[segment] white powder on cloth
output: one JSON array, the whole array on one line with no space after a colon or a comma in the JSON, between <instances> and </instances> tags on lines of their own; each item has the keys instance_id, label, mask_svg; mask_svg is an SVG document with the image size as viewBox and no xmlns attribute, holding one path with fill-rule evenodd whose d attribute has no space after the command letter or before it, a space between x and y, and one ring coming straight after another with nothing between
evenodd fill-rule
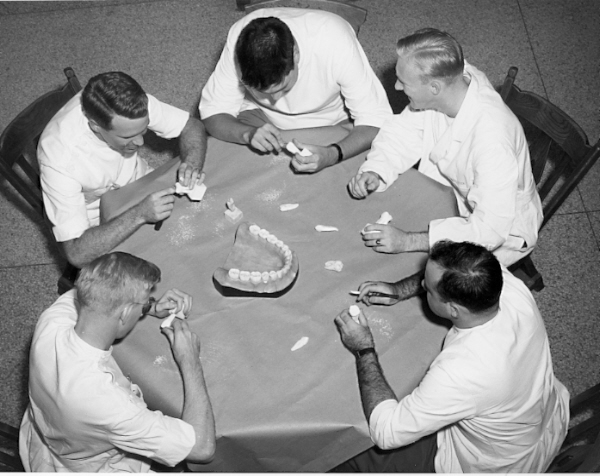
<instances>
[{"instance_id":1,"label":"white powder on cloth","mask_svg":"<svg viewBox=\"0 0 600 476\"><path fill-rule=\"evenodd\" d=\"M193 217L185 215L178 218L174 226L170 229L168 237L170 243L176 246L180 246L192 240L196 235L196 228L197 220Z\"/></svg>"}]
</instances>

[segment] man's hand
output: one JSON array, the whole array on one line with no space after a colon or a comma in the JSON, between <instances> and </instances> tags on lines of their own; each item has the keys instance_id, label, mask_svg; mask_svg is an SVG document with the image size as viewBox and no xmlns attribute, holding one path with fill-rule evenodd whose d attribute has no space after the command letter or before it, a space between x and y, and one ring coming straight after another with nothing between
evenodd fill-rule
<instances>
[{"instance_id":1,"label":"man's hand","mask_svg":"<svg viewBox=\"0 0 600 476\"><path fill-rule=\"evenodd\" d=\"M152 315L161 318L167 317L172 312L176 313L183 310L184 315L187 315L191 309L193 302L192 296L175 288L172 288L166 292L156 303Z\"/></svg>"},{"instance_id":2,"label":"man's hand","mask_svg":"<svg viewBox=\"0 0 600 476\"><path fill-rule=\"evenodd\" d=\"M182 184L182 185L191 189L197 184L203 183L205 176L201 169L199 165L186 162L182 162L179 167L177 175L178 177L178 182Z\"/></svg>"},{"instance_id":3,"label":"man's hand","mask_svg":"<svg viewBox=\"0 0 600 476\"><path fill-rule=\"evenodd\" d=\"M348 184L348 190L354 198L363 199L373 192L379 187L381 180L380 176L374 172L368 171L367 172L359 173L354 177L351 180Z\"/></svg>"},{"instance_id":4,"label":"man's hand","mask_svg":"<svg viewBox=\"0 0 600 476\"><path fill-rule=\"evenodd\" d=\"M166 336L172 348L174 358L180 367L185 364L200 365L200 352L201 348L199 336L190 330L188 323L185 320L175 319L171 327L160 328Z\"/></svg>"},{"instance_id":5,"label":"man's hand","mask_svg":"<svg viewBox=\"0 0 600 476\"><path fill-rule=\"evenodd\" d=\"M406 232L391 225L369 224L362 232L362 236L365 246L373 248L374 251L382 253L394 253L424 251L425 252L429 250L429 243L428 232Z\"/></svg>"},{"instance_id":6,"label":"man's hand","mask_svg":"<svg viewBox=\"0 0 600 476\"><path fill-rule=\"evenodd\" d=\"M369 281L362 283L359 287L359 294L357 298L357 302L362 302L368 306L372 304L389 306L397 304L401 300L402 296L395 298L371 295L373 293L382 293L390 295L399 295L399 291L394 283L382 282L376 282Z\"/></svg>"},{"instance_id":7,"label":"man's hand","mask_svg":"<svg viewBox=\"0 0 600 476\"><path fill-rule=\"evenodd\" d=\"M171 187L166 189L150 194L141 202L137 206L140 218L146 223L155 223L164 220L170 216L174 206L175 197L174 199L175 188Z\"/></svg>"},{"instance_id":8,"label":"man's hand","mask_svg":"<svg viewBox=\"0 0 600 476\"><path fill-rule=\"evenodd\" d=\"M285 143L282 138L280 130L270 123L266 123L262 126L244 134L244 140L252 147L263 153L278 153L285 147Z\"/></svg>"},{"instance_id":9,"label":"man's hand","mask_svg":"<svg viewBox=\"0 0 600 476\"><path fill-rule=\"evenodd\" d=\"M293 141L300 150L304 149L308 150L313 154L309 156L303 156L299 154L294 154L291 163L292 167L296 172L303 173L315 173L325 168L336 164L337 160L337 150L332 147L324 147L320 146L303 144L294 140Z\"/></svg>"},{"instance_id":10,"label":"man's hand","mask_svg":"<svg viewBox=\"0 0 600 476\"><path fill-rule=\"evenodd\" d=\"M351 352L370 347L374 347L374 340L367 321L362 312L358 315L359 323L356 323L347 310L343 310L334 320L334 321L338 328L343 343Z\"/></svg>"}]
</instances>

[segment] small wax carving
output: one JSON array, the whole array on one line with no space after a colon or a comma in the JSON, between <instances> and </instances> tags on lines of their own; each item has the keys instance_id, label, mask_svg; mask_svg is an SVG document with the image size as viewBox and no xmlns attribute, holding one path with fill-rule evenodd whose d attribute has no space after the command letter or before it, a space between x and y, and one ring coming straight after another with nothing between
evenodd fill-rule
<instances>
[{"instance_id":1,"label":"small wax carving","mask_svg":"<svg viewBox=\"0 0 600 476\"><path fill-rule=\"evenodd\" d=\"M291 348L291 351L293 351L297 350L306 345L309 339L309 338L305 336L298 340L295 345Z\"/></svg>"},{"instance_id":2,"label":"small wax carving","mask_svg":"<svg viewBox=\"0 0 600 476\"><path fill-rule=\"evenodd\" d=\"M184 319L186 318L182 309L178 312L174 312L174 310L171 310L169 316L162 322L160 327L163 328L167 327L171 327L172 323L175 318Z\"/></svg>"},{"instance_id":3,"label":"small wax carving","mask_svg":"<svg viewBox=\"0 0 600 476\"><path fill-rule=\"evenodd\" d=\"M206 185L204 183L200 184L196 184L193 188L186 187L177 181L175 189L176 188L175 194L181 195L185 194L188 195L189 199L193 201L201 201L207 189Z\"/></svg>"},{"instance_id":4,"label":"small wax carving","mask_svg":"<svg viewBox=\"0 0 600 476\"><path fill-rule=\"evenodd\" d=\"M386 211L384 212L383 212L379 219L375 222L378 224L386 225L392 220L392 216Z\"/></svg>"},{"instance_id":5,"label":"small wax carving","mask_svg":"<svg viewBox=\"0 0 600 476\"><path fill-rule=\"evenodd\" d=\"M309 150L305 149L300 150L293 142L289 142L286 146L286 148L290 153L295 154L300 154L300 155L305 157L307 156L311 156L312 154Z\"/></svg>"},{"instance_id":6,"label":"small wax carving","mask_svg":"<svg viewBox=\"0 0 600 476\"><path fill-rule=\"evenodd\" d=\"M339 231L337 227L332 226L320 225L316 225L315 227L316 231L321 232L330 232Z\"/></svg>"},{"instance_id":7,"label":"small wax carving","mask_svg":"<svg viewBox=\"0 0 600 476\"><path fill-rule=\"evenodd\" d=\"M229 221L234 224L241 220L243 216L243 212L236 207L232 198L226 201L226 209L224 213L226 218Z\"/></svg>"},{"instance_id":8,"label":"small wax carving","mask_svg":"<svg viewBox=\"0 0 600 476\"><path fill-rule=\"evenodd\" d=\"M349 308L349 313L355 322L359 323L359 321L358 317L360 313L361 312L359 307L356 305L351 305Z\"/></svg>"},{"instance_id":9,"label":"small wax carving","mask_svg":"<svg viewBox=\"0 0 600 476\"><path fill-rule=\"evenodd\" d=\"M284 212L287 211L293 210L299 206L299 204L284 204L280 205L280 211Z\"/></svg>"},{"instance_id":10,"label":"small wax carving","mask_svg":"<svg viewBox=\"0 0 600 476\"><path fill-rule=\"evenodd\" d=\"M341 272L343 268L343 264L341 261L337 260L330 260L332 261L327 261L325 264L325 269L334 271L339 272Z\"/></svg>"}]
</instances>

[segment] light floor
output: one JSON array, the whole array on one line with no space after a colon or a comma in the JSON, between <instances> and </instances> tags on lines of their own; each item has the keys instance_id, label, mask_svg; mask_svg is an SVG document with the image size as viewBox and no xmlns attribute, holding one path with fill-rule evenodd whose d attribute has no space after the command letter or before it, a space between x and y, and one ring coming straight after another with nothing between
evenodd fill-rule
<instances>
[{"instance_id":1,"label":"light floor","mask_svg":"<svg viewBox=\"0 0 600 476\"><path fill-rule=\"evenodd\" d=\"M195 110L201 89L217 61L229 26L243 15L235 7L235 0L215 0L125 1L96 2L0 2L0 130L35 97L64 82L62 70L71 65L83 84L96 73L119 69L133 75L149 93L186 110ZM547 97L569 113L584 129L593 143L599 139L600 87L600 3L596 0L362 0L355 2L369 11L359 36L368 57L387 89L393 105L398 105L397 94L393 92L395 43L398 38L426 25L449 31L462 43L467 60L486 72L494 84L500 83L511 65L519 66L517 85ZM596 165L543 231L533 258L544 277L546 288L535 295L547 325L556 373L571 392L578 392L600 381L600 294L598 290L600 270L600 164ZM55 300L60 260L51 239L3 182L0 188L0 282L3 286L0 301L0 420L17 426L27 404L27 347L38 315Z\"/></svg>"}]
</instances>

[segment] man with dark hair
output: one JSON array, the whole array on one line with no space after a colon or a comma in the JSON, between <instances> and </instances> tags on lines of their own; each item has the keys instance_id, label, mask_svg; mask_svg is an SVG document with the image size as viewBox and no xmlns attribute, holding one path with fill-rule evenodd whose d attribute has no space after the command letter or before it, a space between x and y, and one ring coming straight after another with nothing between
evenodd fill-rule
<instances>
[{"instance_id":1,"label":"man with dark hair","mask_svg":"<svg viewBox=\"0 0 600 476\"><path fill-rule=\"evenodd\" d=\"M371 439L377 446L340 465L335 471L396 472L500 472L544 472L558 452L567 432L569 416L569 393L554 376L548 339L542 318L531 294L524 284L504 268L490 251L474 243L442 241L433 245L421 287L426 291L429 308L437 315L450 321L452 325L445 339L441 353L435 358L419 385L412 393L399 400L384 377L368 322L361 312L356 323L346 310L335 318L344 345L355 354L362 406L370 428Z\"/></svg>"},{"instance_id":2,"label":"man with dark hair","mask_svg":"<svg viewBox=\"0 0 600 476\"><path fill-rule=\"evenodd\" d=\"M42 314L36 326L30 352L29 389L30 404L23 418L20 433L20 456L27 472L149 472L151 459L167 466L173 466L184 460L201 463L211 461L215 450L215 425L200 358L200 340L189 328L187 322L177 319L162 331L168 339L182 376L185 392L181 419L169 417L147 408L140 389L125 376L111 355L113 342L128 335L140 318L148 315L164 318L170 311L188 313L193 305L191 296L176 289L168 290L158 301L150 296L160 279L160 270L153 264L126 253L117 252L101 256L82 268L74 289L64 294Z\"/></svg>"},{"instance_id":3,"label":"man with dark hair","mask_svg":"<svg viewBox=\"0 0 600 476\"><path fill-rule=\"evenodd\" d=\"M396 89L404 91L410 102L403 112L387 121L375 139L367 158L349 184L349 190L355 198L363 199L374 191L383 192L404 172L419 162L418 170L429 177L453 188L458 206L459 216L430 221L427 231L406 232L391 225L372 225L364 231L379 232L363 234L364 244L383 254L416 251L428 251L431 245L441 239L476 242L493 251L503 265L509 266L530 253L535 246L543 216L541 203L532 173L528 145L521 125L482 72L465 62L460 44L447 33L429 27L399 40L397 46Z\"/></svg>"},{"instance_id":4,"label":"man with dark hair","mask_svg":"<svg viewBox=\"0 0 600 476\"><path fill-rule=\"evenodd\" d=\"M267 8L250 13L232 26L219 62L203 90L199 108L203 120L209 133L221 140L249 145L260 152L279 153L285 146L280 130L300 129L344 124L351 128L349 135L337 143L326 147L297 143L299 147L307 149L313 154L307 157L295 153L291 164L297 172L316 172L368 149L373 139L386 119L392 115L385 91L372 69L350 24L333 13L307 9L281 8Z\"/></svg>"},{"instance_id":5,"label":"man with dark hair","mask_svg":"<svg viewBox=\"0 0 600 476\"><path fill-rule=\"evenodd\" d=\"M186 186L192 186L200 180L206 152L206 133L201 122L184 111L161 102L146 93L134 79L122 72L107 72L91 78L84 90L69 101L53 118L42 133L38 148L41 182L46 213L52 225L55 239L62 244L65 255L72 264L78 267L111 250L146 223L155 223L165 219L172 213L174 187L150 194L139 203L108 222L100 224L99 213L100 197L106 192L134 181L152 170L138 154L138 150L144 143L143 135L149 130L166 139L178 137L182 162L178 172L179 181Z\"/></svg>"}]
</instances>

